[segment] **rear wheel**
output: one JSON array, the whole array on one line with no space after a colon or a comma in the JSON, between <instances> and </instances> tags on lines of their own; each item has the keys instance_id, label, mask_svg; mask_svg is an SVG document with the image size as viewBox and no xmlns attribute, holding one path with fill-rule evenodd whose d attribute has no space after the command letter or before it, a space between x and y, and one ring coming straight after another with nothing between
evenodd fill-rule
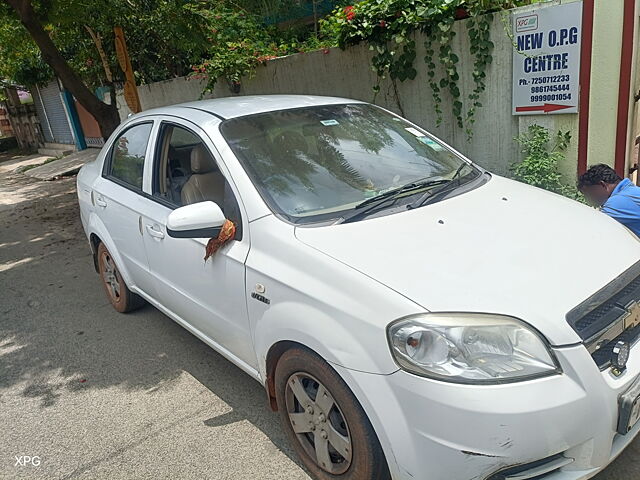
<instances>
[{"instance_id":1,"label":"rear wheel","mask_svg":"<svg viewBox=\"0 0 640 480\"><path fill-rule=\"evenodd\" d=\"M284 353L276 366L275 379L277 404L283 426L297 454L315 478L323 480L388 480L390 476L382 448L364 411L348 387L327 362L309 350L302 348L294 348Z\"/></svg>"},{"instance_id":2,"label":"rear wheel","mask_svg":"<svg viewBox=\"0 0 640 480\"><path fill-rule=\"evenodd\" d=\"M119 272L110 253L103 243L100 243L97 250L99 273L107 296L114 309L121 313L130 312L144 305L145 301L138 295L130 291Z\"/></svg>"}]
</instances>

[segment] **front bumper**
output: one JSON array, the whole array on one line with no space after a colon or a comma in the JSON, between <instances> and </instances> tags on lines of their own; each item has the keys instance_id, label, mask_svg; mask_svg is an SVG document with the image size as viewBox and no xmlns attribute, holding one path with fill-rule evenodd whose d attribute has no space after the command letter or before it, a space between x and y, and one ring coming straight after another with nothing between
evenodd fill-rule
<instances>
[{"instance_id":1,"label":"front bumper","mask_svg":"<svg viewBox=\"0 0 640 480\"><path fill-rule=\"evenodd\" d=\"M464 385L435 381L399 371L389 375L375 375L335 367L351 387L367 413L381 442L394 479L447 480L483 480L504 469L552 457L572 460L539 478L546 480L574 480L590 478L609 464L640 431L640 421L625 435L616 434L618 418L618 398L640 374L640 348L633 348L624 374L616 378L608 370L601 373L583 345L555 349L564 374L512 384L484 386Z\"/></svg>"}]
</instances>

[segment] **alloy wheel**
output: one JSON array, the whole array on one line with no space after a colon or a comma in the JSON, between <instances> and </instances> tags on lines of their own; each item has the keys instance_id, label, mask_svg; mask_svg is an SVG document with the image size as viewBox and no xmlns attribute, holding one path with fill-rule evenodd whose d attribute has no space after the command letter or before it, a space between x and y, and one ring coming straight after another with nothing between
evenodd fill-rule
<instances>
[{"instance_id":1,"label":"alloy wheel","mask_svg":"<svg viewBox=\"0 0 640 480\"><path fill-rule=\"evenodd\" d=\"M344 473L351 466L352 454L351 435L345 418L330 392L315 378L307 373L297 372L289 377L286 386L285 399L289 420L298 440L308 455L322 469L332 474L336 475Z\"/></svg>"},{"instance_id":2,"label":"alloy wheel","mask_svg":"<svg viewBox=\"0 0 640 480\"><path fill-rule=\"evenodd\" d=\"M117 302L120 298L120 289L121 287L119 274L111 256L105 251L102 256L103 273L102 274L104 282L111 297Z\"/></svg>"}]
</instances>

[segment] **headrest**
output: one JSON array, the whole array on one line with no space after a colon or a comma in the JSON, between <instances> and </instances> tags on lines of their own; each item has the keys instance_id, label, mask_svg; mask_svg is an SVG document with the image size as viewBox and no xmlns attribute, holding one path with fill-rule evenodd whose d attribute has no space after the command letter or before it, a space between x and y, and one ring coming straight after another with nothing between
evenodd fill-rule
<instances>
[{"instance_id":1,"label":"headrest","mask_svg":"<svg viewBox=\"0 0 640 480\"><path fill-rule=\"evenodd\" d=\"M216 165L210 153L203 144L199 144L191 150L190 157L191 171L195 174L199 174L211 172L216 170Z\"/></svg>"}]
</instances>

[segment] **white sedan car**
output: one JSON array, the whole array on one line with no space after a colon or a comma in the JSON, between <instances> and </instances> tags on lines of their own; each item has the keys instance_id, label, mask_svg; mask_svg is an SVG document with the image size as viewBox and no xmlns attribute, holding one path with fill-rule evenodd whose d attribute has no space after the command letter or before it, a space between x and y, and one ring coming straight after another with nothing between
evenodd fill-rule
<instances>
[{"instance_id":1,"label":"white sedan car","mask_svg":"<svg viewBox=\"0 0 640 480\"><path fill-rule=\"evenodd\" d=\"M77 178L82 221L108 298L119 312L128 312L148 301L263 384L271 408L278 411L291 443L312 475L319 479L366 479L477 480L519 479L572 480L590 478L612 461L640 431L640 347L634 345L640 334L640 242L615 220L571 200L488 173L419 127L379 107L355 100L309 96L264 96L215 99L150 110L128 118L109 139L96 161L84 166ZM230 220L235 226L235 234L205 262L205 246Z\"/></svg>"}]
</instances>

